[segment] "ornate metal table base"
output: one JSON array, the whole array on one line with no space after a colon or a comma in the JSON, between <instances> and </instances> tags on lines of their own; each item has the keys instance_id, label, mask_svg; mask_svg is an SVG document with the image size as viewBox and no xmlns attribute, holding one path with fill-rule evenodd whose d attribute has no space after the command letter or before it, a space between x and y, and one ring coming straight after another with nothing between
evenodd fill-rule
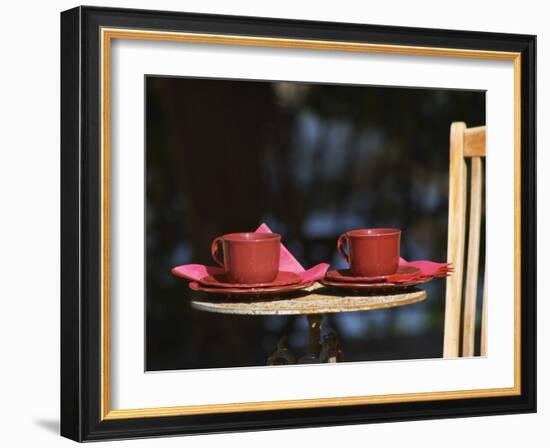
<instances>
[{"instance_id":1,"label":"ornate metal table base","mask_svg":"<svg viewBox=\"0 0 550 448\"><path fill-rule=\"evenodd\" d=\"M267 365L308 364L313 363L334 363L343 361L343 354L337 333L330 328L325 335L322 335L322 320L323 316L319 314L310 314L305 317L307 317L309 332L309 342L307 352L302 356L298 358L291 351L288 344L288 339L286 335L281 338L277 346L277 350L268 357L267 361Z\"/></svg>"}]
</instances>

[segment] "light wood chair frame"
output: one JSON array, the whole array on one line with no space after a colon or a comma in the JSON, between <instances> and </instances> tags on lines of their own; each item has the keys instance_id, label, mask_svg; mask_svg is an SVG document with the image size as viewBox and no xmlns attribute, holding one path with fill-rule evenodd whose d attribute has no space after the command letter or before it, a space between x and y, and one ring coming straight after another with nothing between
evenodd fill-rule
<instances>
[{"instance_id":1,"label":"light wood chair frame","mask_svg":"<svg viewBox=\"0 0 550 448\"><path fill-rule=\"evenodd\" d=\"M452 122L450 132L449 193L448 237L447 257L454 267L454 273L446 279L446 287L443 357L474 356L474 351L479 268L483 190L483 160L486 156L486 126L468 128L464 122ZM484 280L481 328L481 356L486 356L486 281ZM470 159L470 186L468 248L466 257L466 241L468 166L467 159ZM465 283L463 288L465 262L466 260L466 272ZM462 348L460 342L462 323Z\"/></svg>"}]
</instances>

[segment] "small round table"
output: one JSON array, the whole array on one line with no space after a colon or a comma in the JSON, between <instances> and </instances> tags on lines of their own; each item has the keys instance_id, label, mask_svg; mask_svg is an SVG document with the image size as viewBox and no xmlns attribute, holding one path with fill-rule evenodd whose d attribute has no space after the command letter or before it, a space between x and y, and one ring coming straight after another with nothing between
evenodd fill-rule
<instances>
[{"instance_id":1,"label":"small round table","mask_svg":"<svg viewBox=\"0 0 550 448\"><path fill-rule=\"evenodd\" d=\"M426 291L413 288L378 293L369 295L325 287L317 282L310 287L296 294L280 296L236 297L221 297L202 294L197 294L190 304L198 310L227 314L250 315L307 315L309 330L309 345L307 354L297 359L290 351L286 338L281 339L275 352L269 356L267 364L281 364L325 362L337 362L344 359L336 333L330 332L322 341L321 334L322 314L373 310L410 305L426 299L427 295Z\"/></svg>"}]
</instances>

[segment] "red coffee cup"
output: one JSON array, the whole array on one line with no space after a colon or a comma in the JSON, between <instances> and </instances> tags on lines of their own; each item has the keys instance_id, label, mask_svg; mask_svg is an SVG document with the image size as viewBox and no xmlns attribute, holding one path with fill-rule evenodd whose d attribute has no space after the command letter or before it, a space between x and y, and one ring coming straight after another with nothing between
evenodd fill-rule
<instances>
[{"instance_id":1,"label":"red coffee cup","mask_svg":"<svg viewBox=\"0 0 550 448\"><path fill-rule=\"evenodd\" d=\"M268 283L274 281L279 271L280 247L281 236L273 233L260 233L247 232L227 234L216 238L211 244L211 253L214 260L225 269L225 273L231 282L241 284ZM219 255L219 245L220 241L223 249L223 259Z\"/></svg>"},{"instance_id":2,"label":"red coffee cup","mask_svg":"<svg viewBox=\"0 0 550 448\"><path fill-rule=\"evenodd\" d=\"M343 234L338 238L337 247L338 251L343 258L349 263L352 274L359 277L368 277L394 274L398 268L400 253L400 242L401 230L394 228L374 228L370 229L361 229L349 231ZM346 241L348 248L348 254L344 250L344 244Z\"/></svg>"}]
</instances>

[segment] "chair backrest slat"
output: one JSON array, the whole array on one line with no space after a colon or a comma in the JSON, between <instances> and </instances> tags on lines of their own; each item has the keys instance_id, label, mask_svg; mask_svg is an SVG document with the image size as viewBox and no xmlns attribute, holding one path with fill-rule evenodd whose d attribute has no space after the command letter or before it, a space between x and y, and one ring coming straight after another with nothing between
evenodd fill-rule
<instances>
[{"instance_id":1,"label":"chair backrest slat","mask_svg":"<svg viewBox=\"0 0 550 448\"><path fill-rule=\"evenodd\" d=\"M487 127L483 126L478 127L468 128L464 130L464 157L485 157L486 149L486 128Z\"/></svg>"},{"instance_id":2,"label":"chair backrest slat","mask_svg":"<svg viewBox=\"0 0 550 448\"><path fill-rule=\"evenodd\" d=\"M450 139L449 192L448 238L447 255L449 261L453 263L454 272L446 281L444 340L443 357L459 357L460 320L462 300L462 284L464 257L466 194L467 166L464 159L464 132L466 125L462 122L456 122L451 124Z\"/></svg>"},{"instance_id":3,"label":"chair backrest slat","mask_svg":"<svg viewBox=\"0 0 550 448\"><path fill-rule=\"evenodd\" d=\"M481 331L480 352L480 356L486 356L487 352L486 343L486 337L487 315L487 270L485 270L484 280L484 284L482 300L483 300L482 307Z\"/></svg>"},{"instance_id":4,"label":"chair backrest slat","mask_svg":"<svg viewBox=\"0 0 550 448\"><path fill-rule=\"evenodd\" d=\"M470 204L468 248L465 293L465 297L463 327L463 343L462 356L474 356L474 346L477 296L480 241L481 225L482 185L483 176L480 156L471 159L470 192Z\"/></svg>"},{"instance_id":5,"label":"chair backrest slat","mask_svg":"<svg viewBox=\"0 0 550 448\"><path fill-rule=\"evenodd\" d=\"M477 293L478 285L483 187L483 177L482 160L486 155L486 126L467 128L464 122L451 123L450 140L449 188L449 211L447 256L454 268L454 272L446 282L444 341L443 357L474 356L474 351ZM466 225L468 169L466 158L471 158L469 229L468 236L468 253L466 269L466 285L463 287L465 254L465 235ZM485 333L486 311L486 282L484 282L482 325L481 353L484 354L486 349ZM463 289L465 297L464 308L464 315L462 320L462 303ZM460 344L461 326L462 328L462 353L460 353Z\"/></svg>"}]
</instances>

